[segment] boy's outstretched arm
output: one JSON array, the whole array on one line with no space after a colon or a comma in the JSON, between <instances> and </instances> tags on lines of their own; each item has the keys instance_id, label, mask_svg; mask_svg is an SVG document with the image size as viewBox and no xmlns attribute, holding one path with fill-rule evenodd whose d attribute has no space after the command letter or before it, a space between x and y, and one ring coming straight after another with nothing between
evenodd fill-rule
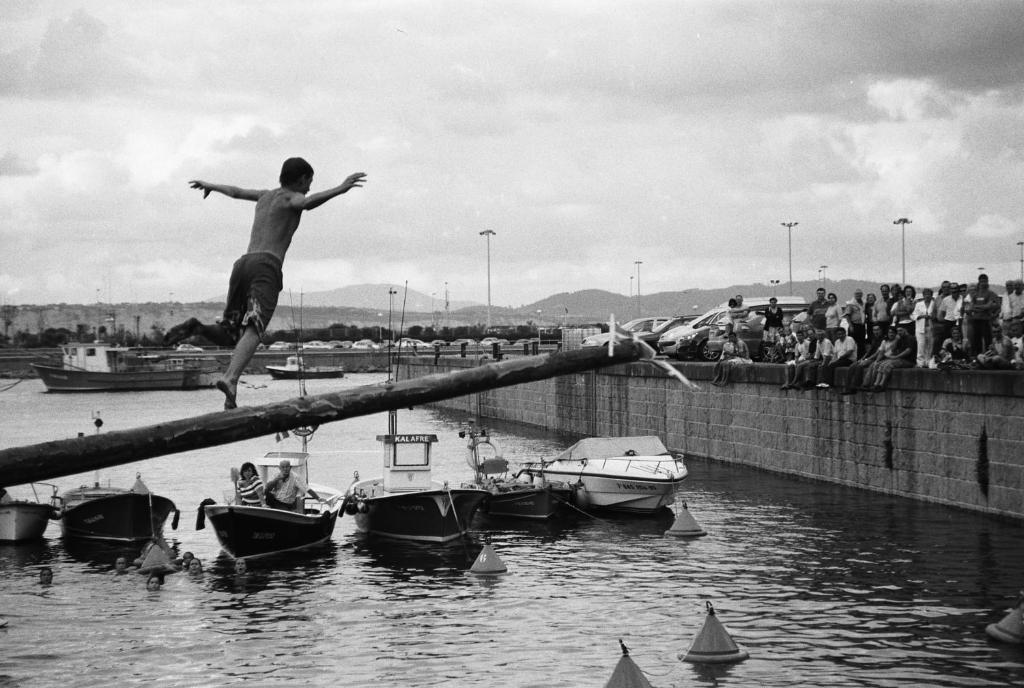
<instances>
[{"instance_id":1,"label":"boy's outstretched arm","mask_svg":"<svg viewBox=\"0 0 1024 688\"><path fill-rule=\"evenodd\" d=\"M366 173L356 173L351 175L340 185L330 189L303 197L301 201L301 206L303 210L310 210L318 207L329 200L337 196L345 193L352 188L362 187L366 177Z\"/></svg>"},{"instance_id":2,"label":"boy's outstretched arm","mask_svg":"<svg viewBox=\"0 0 1024 688\"><path fill-rule=\"evenodd\" d=\"M192 189L202 189L204 200L213 190L232 198L246 200L257 201L265 191L261 190L242 189L234 186L210 183L199 180L192 180L188 183Z\"/></svg>"}]
</instances>

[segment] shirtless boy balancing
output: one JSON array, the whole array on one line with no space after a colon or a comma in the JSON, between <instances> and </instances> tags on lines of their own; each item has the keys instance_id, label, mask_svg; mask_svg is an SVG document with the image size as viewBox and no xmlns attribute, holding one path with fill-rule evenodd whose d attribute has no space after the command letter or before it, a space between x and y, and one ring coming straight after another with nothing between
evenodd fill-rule
<instances>
[{"instance_id":1,"label":"shirtless boy balancing","mask_svg":"<svg viewBox=\"0 0 1024 688\"><path fill-rule=\"evenodd\" d=\"M163 343L169 347L197 334L220 346L234 346L233 354L226 370L216 386L225 396L224 409L236 408L237 383L263 337L277 304L278 296L283 287L282 263L304 210L311 210L354 187L361 187L367 176L363 173L352 174L339 186L307 196L313 179L313 168L303 158L288 158L281 167L280 188L269 190L253 190L195 180L189 182L191 188L202 190L204 199L213 191L238 199L256 202L255 215L247 252L234 263L229 283L227 302L222 320L216 324L206 326L194 317L168 330Z\"/></svg>"}]
</instances>

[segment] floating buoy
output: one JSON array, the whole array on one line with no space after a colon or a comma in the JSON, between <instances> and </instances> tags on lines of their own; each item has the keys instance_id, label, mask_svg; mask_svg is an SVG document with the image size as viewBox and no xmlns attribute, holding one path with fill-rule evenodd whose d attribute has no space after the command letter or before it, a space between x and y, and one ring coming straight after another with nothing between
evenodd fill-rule
<instances>
[{"instance_id":1,"label":"floating buoy","mask_svg":"<svg viewBox=\"0 0 1024 688\"><path fill-rule=\"evenodd\" d=\"M471 573L485 575L493 575L507 572L507 567L497 554L490 544L486 544L474 562L470 570Z\"/></svg>"},{"instance_id":2,"label":"floating buoy","mask_svg":"<svg viewBox=\"0 0 1024 688\"><path fill-rule=\"evenodd\" d=\"M664 534L665 536L684 537L697 537L707 535L706 531L700 527L688 510L687 506L684 501L681 509L675 516L672 526Z\"/></svg>"},{"instance_id":3,"label":"floating buoy","mask_svg":"<svg viewBox=\"0 0 1024 688\"><path fill-rule=\"evenodd\" d=\"M178 570L173 564L168 554L159 543L153 542L149 548L137 572L140 574L155 574L172 573Z\"/></svg>"},{"instance_id":4,"label":"floating buoy","mask_svg":"<svg viewBox=\"0 0 1024 688\"><path fill-rule=\"evenodd\" d=\"M629 651L620 638L619 642L622 650L622 654L611 676L604 688L653 688L642 671L629 656Z\"/></svg>"},{"instance_id":5,"label":"floating buoy","mask_svg":"<svg viewBox=\"0 0 1024 688\"><path fill-rule=\"evenodd\" d=\"M1015 605L1010 611L999 623L986 626L986 633L995 640L1007 643L1024 643L1024 613L1022 609L1024 605L1024 592L1023 590Z\"/></svg>"},{"instance_id":6,"label":"floating buoy","mask_svg":"<svg viewBox=\"0 0 1024 688\"><path fill-rule=\"evenodd\" d=\"M749 653L739 648L723 625L717 618L713 607L710 602L706 602L707 614L704 625L693 641L689 649L685 655L679 655L682 661L694 663L727 663L741 661L749 657Z\"/></svg>"}]
</instances>

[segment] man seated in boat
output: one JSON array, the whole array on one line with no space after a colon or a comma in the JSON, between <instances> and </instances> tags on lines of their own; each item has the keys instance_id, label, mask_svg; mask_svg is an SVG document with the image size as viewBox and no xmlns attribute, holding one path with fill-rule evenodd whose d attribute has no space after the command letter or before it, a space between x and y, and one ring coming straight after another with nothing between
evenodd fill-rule
<instances>
[{"instance_id":1,"label":"man seated in boat","mask_svg":"<svg viewBox=\"0 0 1024 688\"><path fill-rule=\"evenodd\" d=\"M290 462L286 458L279 463L280 474L268 481L266 485L266 501L268 507L304 513L303 504L304 498L307 493L315 499L321 499L318 495L304 483L298 475L292 473Z\"/></svg>"}]
</instances>

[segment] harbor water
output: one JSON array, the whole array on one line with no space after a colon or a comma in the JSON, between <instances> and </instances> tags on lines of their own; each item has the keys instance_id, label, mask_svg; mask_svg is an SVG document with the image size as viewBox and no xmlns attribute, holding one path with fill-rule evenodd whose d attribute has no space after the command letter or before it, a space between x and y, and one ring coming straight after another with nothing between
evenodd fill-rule
<instances>
[{"instance_id":1,"label":"harbor water","mask_svg":"<svg viewBox=\"0 0 1024 688\"><path fill-rule=\"evenodd\" d=\"M1024 647L999 644L985 636L985 625L1000 621L1024 585L1022 525L943 507L692 458L681 498L708 535L693 540L663 537L673 520L670 512L656 518L570 518L546 525L475 519L469 538L449 545L423 545L365 538L347 516L340 519L331 544L313 552L253 562L246 573L236 574L209 527L196 531L196 507L207 496L222 502L231 467L270 451L297 449L295 438L268 437L106 469L97 476L102 484L130 487L138 473L152 490L172 499L182 512L178 528L165 533L178 552L193 551L206 566L202 575L170 574L161 590L148 593L142 575L112 575L113 560L128 549L64 541L54 521L42 542L0 548L0 686L226 686L595 686L605 685L620 655L619 638L654 686L1024 686ZM46 394L38 380L27 380L0 394L0 446L11 447L95 432L93 416L103 418L102 432L132 428L214 411L223 399L215 390L113 394ZM375 437L386 432L386 418L381 415L322 425L310 439L310 481L345 489L356 471L364 477L380 474L382 454ZM425 408L400 413L399 432L436 434L435 477L456 484L471 477L458 427L467 419ZM704 622L707 601L750 659L733 665L701 666L679 661ZM511 462L551 456L577 439L501 424L491 434ZM296 383L250 375L238 394L241 405L267 403L297 396ZM509 569L502 576L478 577L468 570L487 539ZM370 374L307 382L309 394L380 382L384 376ZM53 480L62 490L96 481L90 473ZM39 585L38 569L52 567L53 585Z\"/></svg>"}]
</instances>

